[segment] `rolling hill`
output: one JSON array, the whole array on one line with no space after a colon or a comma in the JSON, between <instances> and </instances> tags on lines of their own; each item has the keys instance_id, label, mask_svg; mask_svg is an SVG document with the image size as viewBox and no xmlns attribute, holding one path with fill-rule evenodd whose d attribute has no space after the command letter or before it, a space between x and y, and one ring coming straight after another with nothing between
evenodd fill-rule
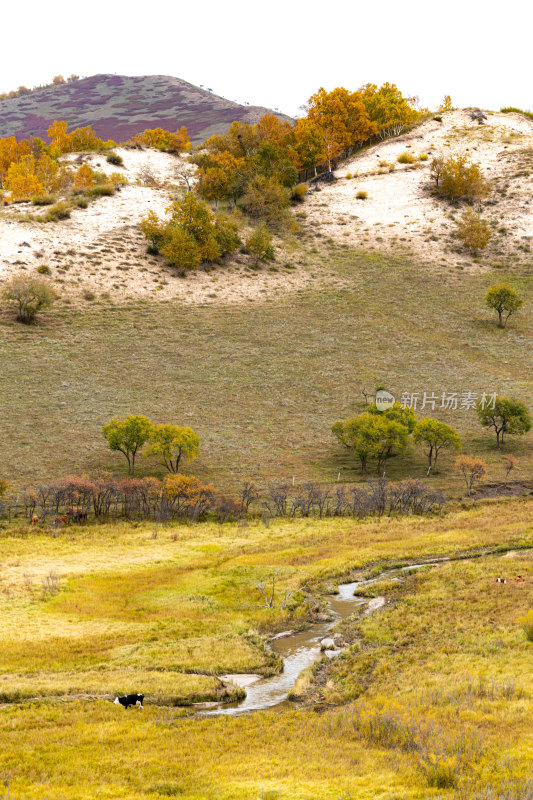
<instances>
[{"instance_id":1,"label":"rolling hill","mask_svg":"<svg viewBox=\"0 0 533 800\"><path fill-rule=\"evenodd\" d=\"M0 102L0 137L15 135L18 139L33 135L44 138L50 123L56 119L67 121L70 129L91 125L101 138L122 142L147 128L161 127L173 131L185 124L192 142L198 143L215 133L223 133L234 120L253 123L269 110L263 107L238 104L177 78L159 75L134 77L110 74L99 74L87 78L46 88ZM284 115L277 113L280 118L290 119Z\"/></svg>"}]
</instances>

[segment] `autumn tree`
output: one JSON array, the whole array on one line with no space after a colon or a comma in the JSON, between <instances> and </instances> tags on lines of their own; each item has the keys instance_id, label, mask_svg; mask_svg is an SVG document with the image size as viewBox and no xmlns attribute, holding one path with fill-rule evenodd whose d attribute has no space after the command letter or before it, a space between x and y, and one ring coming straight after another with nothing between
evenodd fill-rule
<instances>
[{"instance_id":1,"label":"autumn tree","mask_svg":"<svg viewBox=\"0 0 533 800\"><path fill-rule=\"evenodd\" d=\"M321 87L309 100L307 117L316 124L320 132L329 168L331 171L333 161L345 151L350 151L353 146L366 140L378 131L378 126L371 121L360 92L351 92L344 88L338 88L328 93Z\"/></svg>"},{"instance_id":2,"label":"autumn tree","mask_svg":"<svg viewBox=\"0 0 533 800\"><path fill-rule=\"evenodd\" d=\"M246 214L254 220L263 221L270 227L280 231L287 228L290 222L290 215L288 211L290 203L290 191L275 180L259 174L250 181L241 200L241 205Z\"/></svg>"},{"instance_id":3,"label":"autumn tree","mask_svg":"<svg viewBox=\"0 0 533 800\"><path fill-rule=\"evenodd\" d=\"M497 311L498 315L498 327L505 328L509 317L519 309L522 305L523 301L512 287L506 284L498 284L490 287L485 298L487 306Z\"/></svg>"},{"instance_id":4,"label":"autumn tree","mask_svg":"<svg viewBox=\"0 0 533 800\"><path fill-rule=\"evenodd\" d=\"M88 164L82 164L77 171L74 176L74 184L76 188L80 188L84 189L89 187L93 185L95 181L93 171Z\"/></svg>"},{"instance_id":5,"label":"autumn tree","mask_svg":"<svg viewBox=\"0 0 533 800\"><path fill-rule=\"evenodd\" d=\"M147 129L143 132L134 136L132 141L145 147L149 147L176 154L185 151L190 150L191 146L186 127L184 125L174 133L161 128L151 129Z\"/></svg>"},{"instance_id":6,"label":"autumn tree","mask_svg":"<svg viewBox=\"0 0 533 800\"><path fill-rule=\"evenodd\" d=\"M416 98L405 98L395 84L384 83L380 88L373 84L367 84L360 89L363 102L371 121L378 126L380 138L395 135L399 135L405 127L411 125L420 117L420 113L412 106Z\"/></svg>"},{"instance_id":7,"label":"autumn tree","mask_svg":"<svg viewBox=\"0 0 533 800\"><path fill-rule=\"evenodd\" d=\"M478 457L472 457L465 455L461 455L456 459L455 466L464 479L468 496L470 496L476 484L481 482L487 473L487 466L485 461Z\"/></svg>"},{"instance_id":8,"label":"autumn tree","mask_svg":"<svg viewBox=\"0 0 533 800\"><path fill-rule=\"evenodd\" d=\"M296 120L295 133L295 139L293 148L298 160L299 166L304 169L313 169L316 176L317 172L317 166L327 160L327 153L323 136L320 128L318 124L306 117L304 117Z\"/></svg>"},{"instance_id":9,"label":"autumn tree","mask_svg":"<svg viewBox=\"0 0 533 800\"><path fill-rule=\"evenodd\" d=\"M0 138L0 184L4 183L6 177L11 164L17 162L23 157L31 154L31 150L30 143L26 140L17 141L15 137L8 137L4 138Z\"/></svg>"},{"instance_id":10,"label":"autumn tree","mask_svg":"<svg viewBox=\"0 0 533 800\"><path fill-rule=\"evenodd\" d=\"M29 200L34 195L43 192L43 186L36 173L36 162L34 156L23 156L19 161L12 163L8 170L4 185L7 190L11 192L12 199L16 201Z\"/></svg>"},{"instance_id":11,"label":"autumn tree","mask_svg":"<svg viewBox=\"0 0 533 800\"><path fill-rule=\"evenodd\" d=\"M47 131L47 135L51 139L50 148L50 152L54 157L58 157L64 153L69 152L70 146L70 140L67 131L67 123L63 121L59 121L55 120L49 127Z\"/></svg>"},{"instance_id":12,"label":"autumn tree","mask_svg":"<svg viewBox=\"0 0 533 800\"><path fill-rule=\"evenodd\" d=\"M181 463L193 461L198 456L200 449L200 440L196 433L189 427L183 427L167 424L155 426L150 435L146 455L156 455L161 459L161 463L170 473L177 473Z\"/></svg>"},{"instance_id":13,"label":"autumn tree","mask_svg":"<svg viewBox=\"0 0 533 800\"><path fill-rule=\"evenodd\" d=\"M495 429L497 446L499 449L504 442L504 435L523 435L531 429L532 423L528 410L524 403L508 398L497 396L493 403L479 401L476 406L477 417L482 426Z\"/></svg>"},{"instance_id":14,"label":"autumn tree","mask_svg":"<svg viewBox=\"0 0 533 800\"><path fill-rule=\"evenodd\" d=\"M428 458L428 467L427 474L435 470L438 456L441 450L451 448L459 450L461 446L461 442L459 437L455 430L450 426L437 420L430 418L421 418L416 424L413 434L414 441L424 445L427 458Z\"/></svg>"},{"instance_id":15,"label":"autumn tree","mask_svg":"<svg viewBox=\"0 0 533 800\"><path fill-rule=\"evenodd\" d=\"M35 170L38 179L42 185L44 191L48 194L56 192L59 188L61 184L61 168L57 161L44 153L37 161Z\"/></svg>"},{"instance_id":16,"label":"autumn tree","mask_svg":"<svg viewBox=\"0 0 533 800\"><path fill-rule=\"evenodd\" d=\"M32 323L40 311L50 308L56 298L56 294L50 284L41 279L17 275L4 286L2 294L5 301L17 309L17 320L26 324Z\"/></svg>"},{"instance_id":17,"label":"autumn tree","mask_svg":"<svg viewBox=\"0 0 533 800\"><path fill-rule=\"evenodd\" d=\"M436 193L446 197L453 203L461 199L466 199L472 201L481 199L487 195L490 189L479 167L475 163L470 163L466 154L445 156L436 157L432 162L430 168L430 173L435 183L435 189Z\"/></svg>"},{"instance_id":18,"label":"autumn tree","mask_svg":"<svg viewBox=\"0 0 533 800\"><path fill-rule=\"evenodd\" d=\"M133 475L134 473L136 455L144 446L152 434L154 427L152 422L143 415L129 415L123 420L113 419L107 424L103 426L102 430L103 434L106 439L111 450L121 452L127 459L129 474Z\"/></svg>"},{"instance_id":19,"label":"autumn tree","mask_svg":"<svg viewBox=\"0 0 533 800\"><path fill-rule=\"evenodd\" d=\"M442 113L453 110L453 105L452 100L450 95L445 95L442 102L439 106L437 110L438 113Z\"/></svg>"},{"instance_id":20,"label":"autumn tree","mask_svg":"<svg viewBox=\"0 0 533 800\"><path fill-rule=\"evenodd\" d=\"M189 192L182 198L174 202L169 209L170 218L166 220L159 220L152 211L141 222L141 228L153 251L160 251L171 265L184 270L194 269L204 262L213 262L226 253L233 252L241 243L236 223L225 214L214 215L205 203L193 193Z\"/></svg>"}]
</instances>

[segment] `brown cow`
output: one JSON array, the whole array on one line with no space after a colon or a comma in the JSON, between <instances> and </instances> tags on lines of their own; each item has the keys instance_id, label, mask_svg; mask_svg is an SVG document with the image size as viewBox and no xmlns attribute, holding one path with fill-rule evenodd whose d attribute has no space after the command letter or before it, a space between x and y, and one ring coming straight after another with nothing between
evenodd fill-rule
<instances>
[{"instance_id":1,"label":"brown cow","mask_svg":"<svg viewBox=\"0 0 533 800\"><path fill-rule=\"evenodd\" d=\"M54 527L58 527L69 524L68 523L68 517L64 515L62 516L58 516L54 518L53 525Z\"/></svg>"},{"instance_id":2,"label":"brown cow","mask_svg":"<svg viewBox=\"0 0 533 800\"><path fill-rule=\"evenodd\" d=\"M67 510L67 515L69 519L73 519L76 522L81 524L82 521L87 522L87 511L81 507L69 507Z\"/></svg>"},{"instance_id":3,"label":"brown cow","mask_svg":"<svg viewBox=\"0 0 533 800\"><path fill-rule=\"evenodd\" d=\"M38 515L33 515L31 520L31 524L32 526L36 526L38 524L39 520L39 519Z\"/></svg>"}]
</instances>

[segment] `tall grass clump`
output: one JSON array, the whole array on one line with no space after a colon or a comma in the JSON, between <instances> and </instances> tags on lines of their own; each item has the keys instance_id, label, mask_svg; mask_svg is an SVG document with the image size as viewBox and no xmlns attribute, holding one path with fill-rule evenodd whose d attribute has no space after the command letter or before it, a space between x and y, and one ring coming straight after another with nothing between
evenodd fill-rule
<instances>
[{"instance_id":1,"label":"tall grass clump","mask_svg":"<svg viewBox=\"0 0 533 800\"><path fill-rule=\"evenodd\" d=\"M533 642L533 609L530 609L520 620L523 629L526 635L527 640Z\"/></svg>"},{"instance_id":2,"label":"tall grass clump","mask_svg":"<svg viewBox=\"0 0 533 800\"><path fill-rule=\"evenodd\" d=\"M406 151L401 153L397 158L398 163L405 164L410 164L414 163L418 160L415 155Z\"/></svg>"}]
</instances>

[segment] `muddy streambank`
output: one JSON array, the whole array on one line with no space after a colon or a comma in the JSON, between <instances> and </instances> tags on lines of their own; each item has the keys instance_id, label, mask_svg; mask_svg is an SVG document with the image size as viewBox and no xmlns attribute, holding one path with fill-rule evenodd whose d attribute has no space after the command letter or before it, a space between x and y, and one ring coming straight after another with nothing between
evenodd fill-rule
<instances>
[{"instance_id":1,"label":"muddy streambank","mask_svg":"<svg viewBox=\"0 0 533 800\"><path fill-rule=\"evenodd\" d=\"M332 618L326 622L314 623L302 631L276 637L271 641L270 648L283 658L283 669L280 674L266 678L256 675L228 674L220 677L225 682L230 682L246 690L246 697L239 702L227 704L216 704L216 707L198 708L198 713L205 715L231 715L276 707L289 702L288 697L300 674L322 656L336 657L342 652L341 648L323 650L321 640L328 639L332 629L339 621L350 616L359 608L364 607L361 612L363 616L376 612L385 605L385 597L380 596L370 599L353 594L359 589L386 578L400 575L407 571L436 566L450 560L446 557L419 564L409 565L385 571L369 579L351 582L338 585L338 594L328 596L328 608Z\"/></svg>"}]
</instances>

